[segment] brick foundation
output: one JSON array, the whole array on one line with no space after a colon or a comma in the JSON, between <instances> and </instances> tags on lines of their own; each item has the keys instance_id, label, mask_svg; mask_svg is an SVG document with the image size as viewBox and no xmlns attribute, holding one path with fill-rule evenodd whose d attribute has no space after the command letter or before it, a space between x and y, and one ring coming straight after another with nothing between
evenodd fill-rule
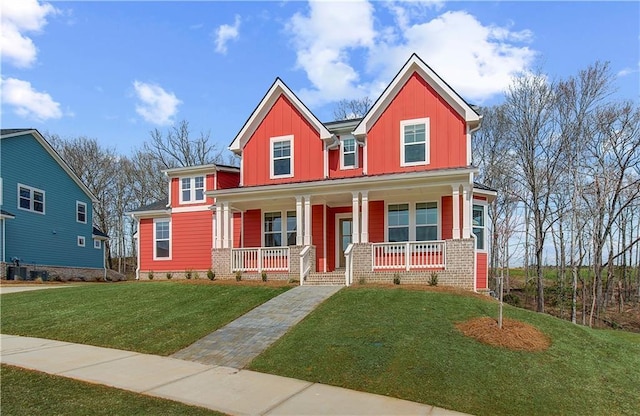
<instances>
[{"instance_id":1,"label":"brick foundation","mask_svg":"<svg viewBox=\"0 0 640 416\"><path fill-rule=\"evenodd\" d=\"M53 281L84 281L88 282L105 280L105 270L102 268L87 268L67 267L43 265L21 264L20 266L26 268L26 280L31 280L31 272L39 272L46 271L48 275L48 280ZM14 265L7 263L0 263L0 267L2 270L2 279L17 280L22 280L21 277L11 276L7 276L8 267ZM106 270L107 280L114 281L126 280L125 276L112 270Z\"/></svg>"}]
</instances>

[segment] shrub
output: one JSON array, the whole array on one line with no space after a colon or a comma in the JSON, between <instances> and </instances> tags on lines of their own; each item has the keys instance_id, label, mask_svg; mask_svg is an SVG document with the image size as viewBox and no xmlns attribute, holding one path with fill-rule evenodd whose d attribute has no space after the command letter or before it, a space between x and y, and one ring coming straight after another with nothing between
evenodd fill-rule
<instances>
[{"instance_id":1,"label":"shrub","mask_svg":"<svg viewBox=\"0 0 640 416\"><path fill-rule=\"evenodd\" d=\"M393 279L393 283L396 285L400 285L400 277L398 273L395 273Z\"/></svg>"},{"instance_id":2,"label":"shrub","mask_svg":"<svg viewBox=\"0 0 640 416\"><path fill-rule=\"evenodd\" d=\"M362 277L359 277L358 282L359 285L364 285L366 282L366 280L364 276L360 276Z\"/></svg>"},{"instance_id":3,"label":"shrub","mask_svg":"<svg viewBox=\"0 0 640 416\"><path fill-rule=\"evenodd\" d=\"M199 278L199 273L196 271L194 271L193 274L194 280L198 280Z\"/></svg>"},{"instance_id":4,"label":"shrub","mask_svg":"<svg viewBox=\"0 0 640 416\"><path fill-rule=\"evenodd\" d=\"M148 279L151 280L153 280L154 276L154 272L153 271L149 271L148 275Z\"/></svg>"},{"instance_id":5,"label":"shrub","mask_svg":"<svg viewBox=\"0 0 640 416\"><path fill-rule=\"evenodd\" d=\"M216 275L214 274L216 273L211 270L213 269L208 269L207 271L207 275L208 279L212 281L215 280Z\"/></svg>"},{"instance_id":6,"label":"shrub","mask_svg":"<svg viewBox=\"0 0 640 416\"><path fill-rule=\"evenodd\" d=\"M167 280L171 280L172 278L172 274L171 272L167 272L166 275Z\"/></svg>"},{"instance_id":7,"label":"shrub","mask_svg":"<svg viewBox=\"0 0 640 416\"><path fill-rule=\"evenodd\" d=\"M239 282L242 280L242 272L240 271L236 271L235 276L236 281Z\"/></svg>"},{"instance_id":8,"label":"shrub","mask_svg":"<svg viewBox=\"0 0 640 416\"><path fill-rule=\"evenodd\" d=\"M264 270L261 274L261 277L263 282L267 282L267 274Z\"/></svg>"},{"instance_id":9,"label":"shrub","mask_svg":"<svg viewBox=\"0 0 640 416\"><path fill-rule=\"evenodd\" d=\"M185 273L185 278L187 279L191 279L193 274L192 270L186 270Z\"/></svg>"},{"instance_id":10,"label":"shrub","mask_svg":"<svg viewBox=\"0 0 640 416\"><path fill-rule=\"evenodd\" d=\"M292 283L299 284L299 279L291 278L287 281L289 282L287 283L294 284Z\"/></svg>"},{"instance_id":11,"label":"shrub","mask_svg":"<svg viewBox=\"0 0 640 416\"><path fill-rule=\"evenodd\" d=\"M438 284L438 276L436 272L432 272L430 275L430 279L428 283L429 286L437 286Z\"/></svg>"},{"instance_id":12,"label":"shrub","mask_svg":"<svg viewBox=\"0 0 640 416\"><path fill-rule=\"evenodd\" d=\"M513 306L520 307L521 303L521 301L520 297L514 294L510 293L503 296L503 302L507 303Z\"/></svg>"}]
</instances>

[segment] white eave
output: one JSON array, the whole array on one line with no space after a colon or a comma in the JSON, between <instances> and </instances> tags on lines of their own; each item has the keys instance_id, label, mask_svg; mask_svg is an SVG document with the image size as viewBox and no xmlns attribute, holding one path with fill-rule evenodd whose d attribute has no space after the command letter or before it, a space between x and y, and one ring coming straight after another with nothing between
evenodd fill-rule
<instances>
[{"instance_id":1,"label":"white eave","mask_svg":"<svg viewBox=\"0 0 640 416\"><path fill-rule=\"evenodd\" d=\"M462 98L423 61L414 53L401 69L357 126L353 132L355 136L360 137L364 136L372 127L401 89L414 73L418 73L456 112L462 116L471 130L476 129L480 124L481 118L466 101Z\"/></svg>"},{"instance_id":2,"label":"white eave","mask_svg":"<svg viewBox=\"0 0 640 416\"><path fill-rule=\"evenodd\" d=\"M135 219L146 218L152 218L167 217L171 215L171 209L166 209L164 210L157 210L137 211L127 212L124 214L130 216Z\"/></svg>"},{"instance_id":3,"label":"white eave","mask_svg":"<svg viewBox=\"0 0 640 416\"><path fill-rule=\"evenodd\" d=\"M241 154L242 150L246 143L253 134L281 95L284 95L305 118L319 133L320 139L326 142L330 142L334 140L333 136L324 125L298 98L286 85L280 78L277 78L272 85L230 145L228 149L237 154Z\"/></svg>"},{"instance_id":4,"label":"white eave","mask_svg":"<svg viewBox=\"0 0 640 416\"><path fill-rule=\"evenodd\" d=\"M221 165L211 164L205 165L199 165L183 167L167 169L160 171L170 177L178 176L183 175L201 173L210 173L218 171L239 172L239 167L234 167Z\"/></svg>"}]
</instances>

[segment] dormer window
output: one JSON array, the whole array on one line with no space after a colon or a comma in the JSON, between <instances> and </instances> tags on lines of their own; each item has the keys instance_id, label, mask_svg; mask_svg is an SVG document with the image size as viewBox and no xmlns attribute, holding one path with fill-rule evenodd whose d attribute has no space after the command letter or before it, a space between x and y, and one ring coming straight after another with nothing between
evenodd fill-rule
<instances>
[{"instance_id":1,"label":"dormer window","mask_svg":"<svg viewBox=\"0 0 640 416\"><path fill-rule=\"evenodd\" d=\"M355 138L349 136L341 140L341 146L340 150L341 154L341 169L349 169L357 167L357 144Z\"/></svg>"},{"instance_id":2,"label":"dormer window","mask_svg":"<svg viewBox=\"0 0 640 416\"><path fill-rule=\"evenodd\" d=\"M408 166L425 165L429 163L429 147L430 143L429 136L429 118L423 118L421 119L414 119L401 121L400 126L401 147L400 151L401 155L401 166Z\"/></svg>"},{"instance_id":3,"label":"dormer window","mask_svg":"<svg viewBox=\"0 0 640 416\"><path fill-rule=\"evenodd\" d=\"M204 193L205 189L205 183L204 176L197 176L193 177L186 177L180 178L180 203L192 203L203 202L205 201L205 197Z\"/></svg>"},{"instance_id":4,"label":"dormer window","mask_svg":"<svg viewBox=\"0 0 640 416\"><path fill-rule=\"evenodd\" d=\"M270 143L271 143L270 150L271 154L270 167L270 178L273 179L293 177L293 135L288 136L272 137Z\"/></svg>"}]
</instances>

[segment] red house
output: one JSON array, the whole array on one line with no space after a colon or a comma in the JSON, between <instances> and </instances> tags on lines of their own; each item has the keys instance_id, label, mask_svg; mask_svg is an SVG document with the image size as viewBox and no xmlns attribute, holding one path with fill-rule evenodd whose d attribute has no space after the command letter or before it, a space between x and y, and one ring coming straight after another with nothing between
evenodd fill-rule
<instances>
[{"instance_id":1,"label":"red house","mask_svg":"<svg viewBox=\"0 0 640 416\"><path fill-rule=\"evenodd\" d=\"M263 271L272 279L300 279L301 284L350 284L356 281L389 282L398 277L402 283L427 282L436 275L440 284L479 290L487 290L487 203L495 197L495 191L473 183L477 170L471 163L471 133L480 127L481 116L414 53L362 119L321 123L279 78L273 84L229 146L242 159L240 168L204 166L166 171L171 179L171 203L159 210L143 208L133 213L140 226L139 272L169 270L179 274L188 269L215 271L217 276L232 278L236 272L243 272L246 278L259 278Z\"/></svg>"}]
</instances>

